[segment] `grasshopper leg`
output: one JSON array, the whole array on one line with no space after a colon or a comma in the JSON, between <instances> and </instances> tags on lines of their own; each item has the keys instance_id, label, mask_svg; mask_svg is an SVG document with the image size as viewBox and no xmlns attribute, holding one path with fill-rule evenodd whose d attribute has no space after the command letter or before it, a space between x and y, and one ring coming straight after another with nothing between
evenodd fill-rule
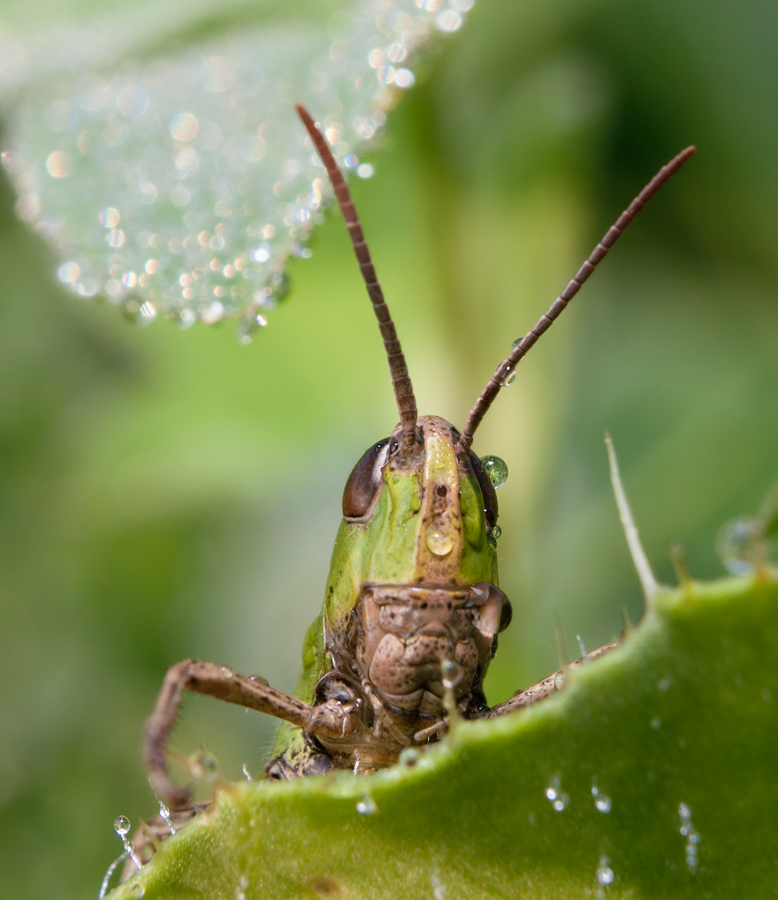
<instances>
[{"instance_id":1,"label":"grasshopper leg","mask_svg":"<svg viewBox=\"0 0 778 900\"><path fill-rule=\"evenodd\" d=\"M340 736L344 731L343 716L329 704L316 707L288 695L256 679L240 675L229 668L212 663L185 660L170 668L165 677L154 711L146 723L144 734L144 758L152 786L159 796L174 809L189 805L192 790L175 784L169 776L166 758L167 743L185 691L191 691L265 713L286 721L312 734L325 737Z\"/></svg>"},{"instance_id":2,"label":"grasshopper leg","mask_svg":"<svg viewBox=\"0 0 778 900\"><path fill-rule=\"evenodd\" d=\"M616 648L618 644L614 642L605 645L591 652L562 669L529 687L518 691L505 702L496 705L487 713L486 718L495 718L521 708L530 706L541 700L545 699L559 690L564 683L565 676L568 671L572 671L584 664L605 654Z\"/></svg>"}]
</instances>

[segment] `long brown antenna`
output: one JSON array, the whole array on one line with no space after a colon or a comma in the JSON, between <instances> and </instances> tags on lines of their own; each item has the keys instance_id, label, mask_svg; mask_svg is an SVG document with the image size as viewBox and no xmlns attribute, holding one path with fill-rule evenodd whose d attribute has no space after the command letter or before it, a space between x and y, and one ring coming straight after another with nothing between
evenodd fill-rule
<instances>
[{"instance_id":1,"label":"long brown antenna","mask_svg":"<svg viewBox=\"0 0 778 900\"><path fill-rule=\"evenodd\" d=\"M401 420L404 446L409 447L416 441L417 408L415 398L404 355L391 316L378 280L355 208L343 176L325 139L317 127L313 119L303 106L297 104L296 109L321 158L345 220L374 311L378 321L389 364L396 401Z\"/></svg>"},{"instance_id":2,"label":"long brown antenna","mask_svg":"<svg viewBox=\"0 0 778 900\"><path fill-rule=\"evenodd\" d=\"M465 449L469 448L475 431L501 388L516 366L538 339L551 325L577 293L626 228L642 208L662 186L696 151L696 147L689 146L663 167L635 198L605 235L571 281L533 328L515 346L508 357L500 364L480 395L469 415L460 438L460 444Z\"/></svg>"}]
</instances>

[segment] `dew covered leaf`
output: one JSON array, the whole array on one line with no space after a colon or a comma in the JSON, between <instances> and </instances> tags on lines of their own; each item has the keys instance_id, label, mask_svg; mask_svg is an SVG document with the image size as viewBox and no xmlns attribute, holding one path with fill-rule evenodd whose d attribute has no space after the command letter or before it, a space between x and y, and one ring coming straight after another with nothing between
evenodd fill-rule
<instances>
[{"instance_id":1,"label":"dew covered leaf","mask_svg":"<svg viewBox=\"0 0 778 900\"><path fill-rule=\"evenodd\" d=\"M386 122L386 113L415 79L411 69L434 34L458 30L473 0L416 3L412 0L286 3L206 2L194 5L170 1L120 8L98 20L56 23L43 30L16 31L8 24L0 32L0 96L7 118L3 163L18 192L17 214L50 242L60 259L58 278L81 296L104 296L130 316L148 322L160 311L185 325L239 314L244 339L267 322L264 315L288 290L283 265L290 254L310 255L306 243L329 196L329 184L292 107L303 102L322 125L343 167L367 178L373 167L358 158Z\"/></svg>"},{"instance_id":2,"label":"dew covered leaf","mask_svg":"<svg viewBox=\"0 0 778 900\"><path fill-rule=\"evenodd\" d=\"M113 893L111 898L286 898L339 897L456 900L501 897L735 897L747 884L750 897L768 896L775 888L774 813L778 799L774 749L778 740L778 571L660 590L655 608L615 651L582 667L556 697L497 721L469 723L414 761L371 776L336 775L290 783L244 783L225 787L206 814L180 831L134 879Z\"/></svg>"}]
</instances>

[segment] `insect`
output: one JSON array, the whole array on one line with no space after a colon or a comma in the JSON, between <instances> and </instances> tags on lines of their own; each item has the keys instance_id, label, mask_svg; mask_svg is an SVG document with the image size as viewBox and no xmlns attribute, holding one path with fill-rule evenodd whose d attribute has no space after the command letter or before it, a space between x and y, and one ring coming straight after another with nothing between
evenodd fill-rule
<instances>
[{"instance_id":1,"label":"insect","mask_svg":"<svg viewBox=\"0 0 778 900\"><path fill-rule=\"evenodd\" d=\"M689 146L661 169L625 210L551 307L502 361L476 401L461 432L440 417L419 416L406 364L347 186L326 141L306 109L296 108L324 165L347 226L385 346L400 420L393 433L366 450L349 477L343 493L343 520L337 536L321 614L308 631L303 650L303 670L295 697L218 664L186 660L170 668L145 731L144 755L152 785L161 799L175 809L190 804L190 788L174 784L167 770L166 746L184 692L188 689L281 718L271 762L264 767L267 778L286 779L344 768L367 774L395 763L404 748L434 742L444 736L453 715L468 719L500 716L545 696L556 688L553 676L490 709L482 685L500 633L511 623L511 604L499 588L496 550L498 507L495 489L471 447L475 431L498 393L528 351L564 309L641 208L696 150Z\"/></svg>"}]
</instances>

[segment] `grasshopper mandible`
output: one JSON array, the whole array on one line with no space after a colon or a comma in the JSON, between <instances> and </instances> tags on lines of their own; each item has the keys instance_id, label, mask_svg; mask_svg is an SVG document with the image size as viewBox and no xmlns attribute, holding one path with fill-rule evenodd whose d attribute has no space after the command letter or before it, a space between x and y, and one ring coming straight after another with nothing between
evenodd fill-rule
<instances>
[{"instance_id":1,"label":"grasshopper mandible","mask_svg":"<svg viewBox=\"0 0 778 900\"><path fill-rule=\"evenodd\" d=\"M190 803L190 789L174 784L167 771L166 746L185 689L270 714L280 719L273 756L265 768L267 778L284 779L342 769L368 773L396 763L403 748L440 740L454 714L469 719L498 716L534 702L556 689L553 676L490 709L482 685L500 633L511 621L511 605L498 586L496 546L498 507L494 488L470 446L480 421L521 359L564 309L641 208L696 150L690 146L663 167L624 211L550 308L501 362L474 405L461 432L444 419L419 415L405 360L349 191L326 141L305 108L296 108L324 165L347 226L379 325L388 359L400 421L391 436L376 443L359 459L344 488L342 522L335 544L322 612L307 633L303 651L303 671L294 697L217 664L186 660L170 668L145 731L145 759L153 789L175 809Z\"/></svg>"}]
</instances>

